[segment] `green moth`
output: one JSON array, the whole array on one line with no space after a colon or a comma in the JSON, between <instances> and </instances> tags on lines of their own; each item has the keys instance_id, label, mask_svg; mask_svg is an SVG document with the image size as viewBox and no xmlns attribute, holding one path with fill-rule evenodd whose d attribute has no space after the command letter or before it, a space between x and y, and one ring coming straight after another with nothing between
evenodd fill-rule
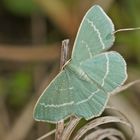
<instances>
[{"instance_id":1,"label":"green moth","mask_svg":"<svg viewBox=\"0 0 140 140\"><path fill-rule=\"evenodd\" d=\"M99 116L104 110L108 100L109 96L118 88L124 83L127 78L126 63L122 56L118 52L112 51L106 52L113 44L115 39L114 34L114 26L111 20L102 9L100 6L96 5L91 7L84 17L80 26L75 40L71 58L64 66L60 72L44 91L37 103L34 110L34 116L35 120L40 121L44 121L48 122L55 123L67 118L72 115L88 120L95 117Z\"/></svg>"}]
</instances>

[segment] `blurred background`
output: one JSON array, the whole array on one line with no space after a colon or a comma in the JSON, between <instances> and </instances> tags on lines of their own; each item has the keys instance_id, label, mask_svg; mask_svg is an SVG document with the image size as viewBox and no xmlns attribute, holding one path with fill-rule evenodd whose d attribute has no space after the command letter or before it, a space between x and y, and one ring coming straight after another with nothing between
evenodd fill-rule
<instances>
[{"instance_id":1,"label":"blurred background","mask_svg":"<svg viewBox=\"0 0 140 140\"><path fill-rule=\"evenodd\" d=\"M82 18L87 10L94 4L98 4L103 7L103 8L111 18L115 25L115 29L134 27L140 27L140 0L1 0L0 3L0 140L34 140L54 128L55 127L46 123L36 122L32 119L33 108L40 94L48 84L59 71L60 49L62 40L69 38L70 40L70 44L71 50L76 34L77 30ZM128 82L138 79L140 79L140 31L130 31L128 32L121 32L116 34L116 41L112 49L121 53L127 61L129 77L127 81ZM140 139L140 84L136 84L136 85L121 93L111 97L110 102L111 105L119 109L126 115L133 124L135 129L137 138ZM51 137L46 140L51 140Z\"/></svg>"}]
</instances>

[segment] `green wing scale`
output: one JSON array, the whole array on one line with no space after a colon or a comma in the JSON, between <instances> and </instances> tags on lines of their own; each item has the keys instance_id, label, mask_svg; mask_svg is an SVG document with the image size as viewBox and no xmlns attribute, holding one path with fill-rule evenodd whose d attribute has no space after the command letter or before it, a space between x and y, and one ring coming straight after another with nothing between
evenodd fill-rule
<instances>
[{"instance_id":1,"label":"green wing scale","mask_svg":"<svg viewBox=\"0 0 140 140\"><path fill-rule=\"evenodd\" d=\"M123 58L119 53L112 51L108 52L107 52L99 54L95 56L91 59L86 60L82 65L81 63L81 67L86 74L92 79L108 93L113 93L113 91L120 87L125 81L127 77L126 67L126 63Z\"/></svg>"},{"instance_id":2,"label":"green wing scale","mask_svg":"<svg viewBox=\"0 0 140 140\"><path fill-rule=\"evenodd\" d=\"M84 17L77 34L76 40L75 41L71 59L66 63L60 73L56 77L49 85L44 91L38 100L35 107L34 112L34 119L38 121L43 121L47 122L56 123L67 118L72 115L88 120L95 117L100 115L103 111L107 103L109 96L118 88L124 83L127 77L126 66L125 60L123 58L119 53L113 51L107 52L105 51L113 45L114 39L114 26L111 20L100 7L96 5L91 8Z\"/></svg>"},{"instance_id":3,"label":"green wing scale","mask_svg":"<svg viewBox=\"0 0 140 140\"><path fill-rule=\"evenodd\" d=\"M78 63L77 64L83 61L85 61L85 59L87 59L91 58L95 55L108 49L112 46L115 39L113 32L114 32L114 26L111 20L102 9L102 8L98 6L94 6L92 7L91 7L83 19L79 28L74 45L72 53L72 58L74 61L74 63Z\"/></svg>"},{"instance_id":4,"label":"green wing scale","mask_svg":"<svg viewBox=\"0 0 140 140\"><path fill-rule=\"evenodd\" d=\"M44 92L38 101L34 114L36 120L39 120L46 121L54 123L66 118L72 115L76 115L78 117L83 117L86 119L88 119L94 116L97 116L103 109L109 95L105 93L103 89L99 89L97 84L94 83L91 78L86 75L82 74L83 70L76 69L70 64L68 64L65 68L51 83L48 87Z\"/></svg>"},{"instance_id":5,"label":"green wing scale","mask_svg":"<svg viewBox=\"0 0 140 140\"><path fill-rule=\"evenodd\" d=\"M71 94L69 94L71 87L67 78L66 72L65 71L61 71L56 77L50 84L47 89L46 88L42 95L42 97L41 95L37 103L35 108L34 115L35 119L38 120L52 122L56 122L60 120L61 120L67 116L71 114L72 110L73 100Z\"/></svg>"}]
</instances>

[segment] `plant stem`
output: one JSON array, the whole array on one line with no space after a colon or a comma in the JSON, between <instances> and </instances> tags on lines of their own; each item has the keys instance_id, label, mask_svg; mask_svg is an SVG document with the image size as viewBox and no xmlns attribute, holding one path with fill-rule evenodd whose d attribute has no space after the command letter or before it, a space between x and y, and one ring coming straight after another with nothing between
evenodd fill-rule
<instances>
[{"instance_id":1,"label":"plant stem","mask_svg":"<svg viewBox=\"0 0 140 140\"><path fill-rule=\"evenodd\" d=\"M61 53L60 66L60 70L61 70L63 66L66 62L68 58L68 52L69 48L68 50L69 45L68 47L69 39L65 39L67 40L62 41ZM59 121L56 125L56 127L55 140L61 140L62 138L62 134L64 130L64 120Z\"/></svg>"}]
</instances>

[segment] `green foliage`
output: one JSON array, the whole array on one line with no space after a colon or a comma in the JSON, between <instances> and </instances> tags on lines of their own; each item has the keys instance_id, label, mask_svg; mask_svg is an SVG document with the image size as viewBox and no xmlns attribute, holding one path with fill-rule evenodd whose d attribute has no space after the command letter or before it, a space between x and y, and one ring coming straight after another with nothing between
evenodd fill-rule
<instances>
[{"instance_id":1,"label":"green foliage","mask_svg":"<svg viewBox=\"0 0 140 140\"><path fill-rule=\"evenodd\" d=\"M6 92L7 89L5 88L6 86L7 81L2 77L0 79L0 96L5 96Z\"/></svg>"},{"instance_id":2,"label":"green foliage","mask_svg":"<svg viewBox=\"0 0 140 140\"><path fill-rule=\"evenodd\" d=\"M13 13L19 15L28 15L32 13L33 12L38 9L36 3L32 0L3 0L3 2L6 8Z\"/></svg>"},{"instance_id":3,"label":"green foliage","mask_svg":"<svg viewBox=\"0 0 140 140\"><path fill-rule=\"evenodd\" d=\"M28 99L30 96L29 92L31 91L30 86L32 82L31 77L28 73L22 72L17 72L19 73L15 73L10 80L9 87L10 94L9 92L8 96L8 100L10 105L15 107L18 108L19 108L25 104L28 100Z\"/></svg>"}]
</instances>

